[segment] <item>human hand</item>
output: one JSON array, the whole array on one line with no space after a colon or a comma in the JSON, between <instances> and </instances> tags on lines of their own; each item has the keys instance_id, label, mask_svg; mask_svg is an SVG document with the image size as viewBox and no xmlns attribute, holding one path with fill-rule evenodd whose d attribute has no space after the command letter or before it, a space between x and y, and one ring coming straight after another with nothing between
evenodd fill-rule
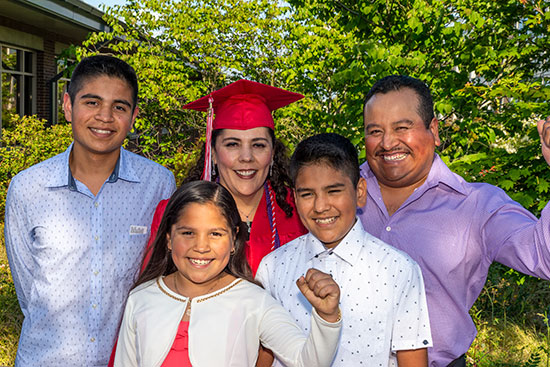
<instances>
[{"instance_id":1,"label":"human hand","mask_svg":"<svg viewBox=\"0 0 550 367\"><path fill-rule=\"evenodd\" d=\"M331 275L322 272L311 267L306 273L305 277L301 276L296 282L299 289L321 317L328 322L337 322L340 317L339 307L340 289L338 285L334 280Z\"/></svg>"},{"instance_id":2,"label":"human hand","mask_svg":"<svg viewBox=\"0 0 550 367\"><path fill-rule=\"evenodd\" d=\"M543 120L538 120L537 127L541 142L542 149L542 153L548 165L550 165L550 116Z\"/></svg>"}]
</instances>

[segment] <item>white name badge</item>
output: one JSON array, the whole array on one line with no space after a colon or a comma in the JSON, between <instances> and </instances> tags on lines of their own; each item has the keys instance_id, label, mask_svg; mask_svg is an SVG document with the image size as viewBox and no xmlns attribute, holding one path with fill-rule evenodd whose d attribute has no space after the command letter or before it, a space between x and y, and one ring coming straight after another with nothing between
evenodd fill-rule
<instances>
[{"instance_id":1,"label":"white name badge","mask_svg":"<svg viewBox=\"0 0 550 367\"><path fill-rule=\"evenodd\" d=\"M129 234L132 235L139 235L146 234L147 232L148 227L147 226L143 226L131 225Z\"/></svg>"}]
</instances>

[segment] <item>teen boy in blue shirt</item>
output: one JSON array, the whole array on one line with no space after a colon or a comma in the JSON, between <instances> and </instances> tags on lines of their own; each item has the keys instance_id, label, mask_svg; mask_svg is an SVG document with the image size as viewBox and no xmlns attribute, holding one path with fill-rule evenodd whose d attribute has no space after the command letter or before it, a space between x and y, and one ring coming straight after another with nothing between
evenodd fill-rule
<instances>
[{"instance_id":1,"label":"teen boy in blue shirt","mask_svg":"<svg viewBox=\"0 0 550 367\"><path fill-rule=\"evenodd\" d=\"M298 214L309 232L264 257L259 267L256 277L272 295L282 303L305 331L309 330L311 306L301 294L295 284L297 279L312 267L331 274L341 288L341 304L343 327L340 345L332 366L386 366L397 363L400 367L415 366L427 366L427 347L432 346L426 300L420 268L411 258L365 232L361 223L356 216L356 207L365 205L366 191L366 181L360 177L356 148L347 139L337 134L320 134L307 139L298 145L292 157L290 170L293 181Z\"/></svg>"},{"instance_id":2,"label":"teen boy in blue shirt","mask_svg":"<svg viewBox=\"0 0 550 367\"><path fill-rule=\"evenodd\" d=\"M175 189L175 181L172 173L158 164L125 150L121 146L132 126L138 113L137 101L138 87L135 71L125 62L114 57L101 55L83 59L75 69L64 102L65 118L72 124L73 142L65 152L22 171L11 180L6 200L5 235L7 253L17 295L24 317L15 366L106 366L118 329L128 292L140 265L155 207L160 200L168 198Z\"/></svg>"}]
</instances>

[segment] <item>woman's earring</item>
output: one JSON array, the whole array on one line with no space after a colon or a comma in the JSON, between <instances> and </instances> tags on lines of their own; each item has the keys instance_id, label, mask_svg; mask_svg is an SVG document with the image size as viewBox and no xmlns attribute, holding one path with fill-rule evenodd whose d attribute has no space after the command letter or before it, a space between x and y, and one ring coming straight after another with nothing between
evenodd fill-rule
<instances>
[{"instance_id":1,"label":"woman's earring","mask_svg":"<svg viewBox=\"0 0 550 367\"><path fill-rule=\"evenodd\" d=\"M233 248L230 252L230 253L232 256L235 252L235 248Z\"/></svg>"},{"instance_id":2,"label":"woman's earring","mask_svg":"<svg viewBox=\"0 0 550 367\"><path fill-rule=\"evenodd\" d=\"M272 160L270 164L269 174L270 178L272 175L273 166L274 162Z\"/></svg>"},{"instance_id":3,"label":"woman's earring","mask_svg":"<svg viewBox=\"0 0 550 367\"><path fill-rule=\"evenodd\" d=\"M212 167L212 177L216 176L217 174L217 166L215 163Z\"/></svg>"}]
</instances>

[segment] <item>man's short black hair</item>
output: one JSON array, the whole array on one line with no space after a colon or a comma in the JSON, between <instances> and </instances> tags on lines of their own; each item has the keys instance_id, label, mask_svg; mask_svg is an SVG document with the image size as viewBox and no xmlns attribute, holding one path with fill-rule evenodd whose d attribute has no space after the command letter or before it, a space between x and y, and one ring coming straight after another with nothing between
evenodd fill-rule
<instances>
[{"instance_id":1,"label":"man's short black hair","mask_svg":"<svg viewBox=\"0 0 550 367\"><path fill-rule=\"evenodd\" d=\"M327 164L350 178L350 179L355 188L359 182L360 174L357 149L347 138L335 133L323 133L308 138L300 142L296 148L291 158L290 167L290 175L294 185L296 184L296 179L300 169L305 166L313 164Z\"/></svg>"},{"instance_id":2,"label":"man's short black hair","mask_svg":"<svg viewBox=\"0 0 550 367\"><path fill-rule=\"evenodd\" d=\"M129 64L118 58L106 55L97 55L82 59L73 71L70 83L67 91L73 105L77 93L81 90L83 85L87 79L94 77L105 76L118 78L128 83L132 90L133 106L134 110L137 105L138 86L137 77L134 69Z\"/></svg>"},{"instance_id":3,"label":"man's short black hair","mask_svg":"<svg viewBox=\"0 0 550 367\"><path fill-rule=\"evenodd\" d=\"M401 75L390 75L379 80L375 83L367 94L364 101L364 109L368 101L376 94L385 94L392 91L397 91L406 88L412 89L417 95L419 100L418 107L418 112L424 123L426 128L429 128L430 124L434 117L434 109L432 97L429 88L423 81L409 76Z\"/></svg>"}]
</instances>

